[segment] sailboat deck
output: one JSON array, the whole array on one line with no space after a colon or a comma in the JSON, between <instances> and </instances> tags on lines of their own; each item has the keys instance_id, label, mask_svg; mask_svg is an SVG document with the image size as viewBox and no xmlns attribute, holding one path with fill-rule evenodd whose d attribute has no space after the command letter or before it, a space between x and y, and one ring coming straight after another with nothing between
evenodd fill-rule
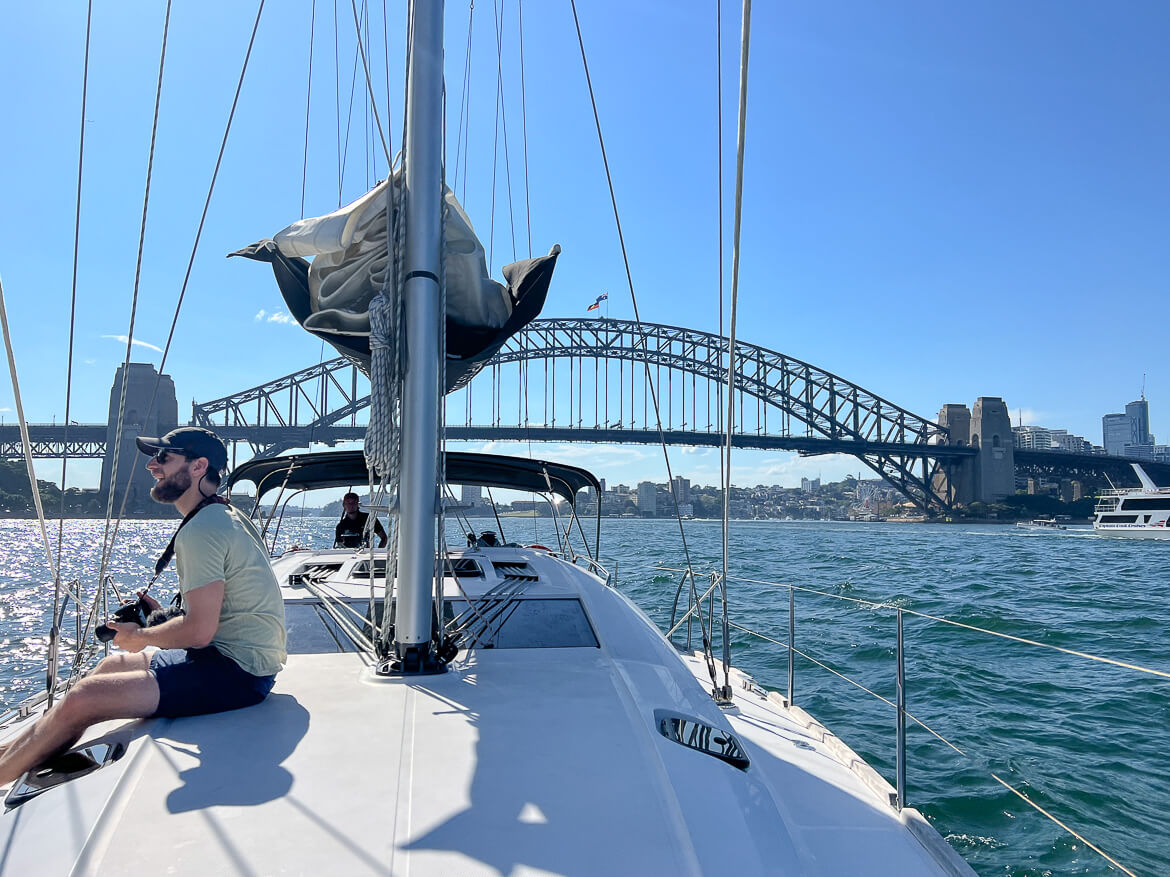
<instances>
[{"instance_id":1,"label":"sailboat deck","mask_svg":"<svg viewBox=\"0 0 1170 877\"><path fill-rule=\"evenodd\" d=\"M23 803L0 822L0 874L72 873L513 874L970 874L969 869L914 811L893 811L880 778L826 731L735 672L735 706L721 711L708 695L705 663L677 654L633 605L591 575L538 551L498 549L473 555L487 568L529 564L521 596L539 602L578 599L597 642L573 648L465 648L443 674L405 679L377 676L366 654L335 648L291 655L268 700L256 707L220 715L100 725L89 736L125 744L123 758ZM663 716L679 716L720 743L733 733L751 761L747 769L662 733ZM332 586L353 599L369 587L342 576ZM488 574L471 582L475 591L499 593L499 583ZM290 615L304 595L293 582L286 587ZM279 571L301 561L295 557L276 564Z\"/></svg>"}]
</instances>

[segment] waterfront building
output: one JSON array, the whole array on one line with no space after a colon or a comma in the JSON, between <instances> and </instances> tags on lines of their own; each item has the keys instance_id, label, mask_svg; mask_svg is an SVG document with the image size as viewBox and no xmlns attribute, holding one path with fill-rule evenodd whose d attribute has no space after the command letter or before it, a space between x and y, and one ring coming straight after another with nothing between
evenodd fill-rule
<instances>
[{"instance_id":1,"label":"waterfront building","mask_svg":"<svg viewBox=\"0 0 1170 877\"><path fill-rule=\"evenodd\" d=\"M1127 404L1125 410L1126 416L1129 420L1131 433L1130 443L1136 445L1145 445L1153 443L1153 438L1150 434L1149 423L1149 413L1148 402L1144 398Z\"/></svg>"},{"instance_id":2,"label":"waterfront building","mask_svg":"<svg viewBox=\"0 0 1170 877\"><path fill-rule=\"evenodd\" d=\"M1143 398L1126 404L1124 414L1107 414L1102 418L1103 436L1103 443L1106 453L1111 455L1132 457L1138 459L1153 460L1155 456L1155 436L1150 432L1148 402Z\"/></svg>"},{"instance_id":3,"label":"waterfront building","mask_svg":"<svg viewBox=\"0 0 1170 877\"><path fill-rule=\"evenodd\" d=\"M655 517L657 514L657 487L653 482L647 481L643 481L638 484L637 488L636 503L640 517Z\"/></svg>"},{"instance_id":4,"label":"waterfront building","mask_svg":"<svg viewBox=\"0 0 1170 877\"><path fill-rule=\"evenodd\" d=\"M1053 450L1074 453L1092 453L1092 444L1082 437L1074 435L1063 429L1050 429L1042 426L1024 425L1012 428L1014 446L1018 449L1033 450Z\"/></svg>"},{"instance_id":5,"label":"waterfront building","mask_svg":"<svg viewBox=\"0 0 1170 877\"><path fill-rule=\"evenodd\" d=\"M1053 445L1052 430L1039 426L1029 425L1025 426L1017 426L1012 428L1014 446L1021 449L1032 450L1050 450Z\"/></svg>"},{"instance_id":6,"label":"waterfront building","mask_svg":"<svg viewBox=\"0 0 1170 877\"><path fill-rule=\"evenodd\" d=\"M677 502L681 505L682 504L690 503L690 480L681 476L675 476L673 480L675 497Z\"/></svg>"},{"instance_id":7,"label":"waterfront building","mask_svg":"<svg viewBox=\"0 0 1170 877\"><path fill-rule=\"evenodd\" d=\"M1125 446L1129 444L1130 430L1129 417L1125 414L1105 414L1102 419L1103 446L1107 454L1117 456L1125 456Z\"/></svg>"}]
</instances>

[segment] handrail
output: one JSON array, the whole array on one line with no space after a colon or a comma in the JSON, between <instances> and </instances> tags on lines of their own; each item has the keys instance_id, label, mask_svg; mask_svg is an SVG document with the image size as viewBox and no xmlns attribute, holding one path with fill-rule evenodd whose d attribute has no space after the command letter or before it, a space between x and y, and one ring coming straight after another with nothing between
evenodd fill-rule
<instances>
[{"instance_id":1,"label":"handrail","mask_svg":"<svg viewBox=\"0 0 1170 877\"><path fill-rule=\"evenodd\" d=\"M909 615L1029 645L1052 650L1093 661L1104 663L1163 678L1170 679L1170 672L1151 668L1111 658L1066 648L980 627L951 619L897 606L889 602L877 602L794 585L739 576L728 576L732 580L781 588L856 603L869 609L899 610ZM682 569L655 565L654 570L686 572Z\"/></svg>"},{"instance_id":2,"label":"handrail","mask_svg":"<svg viewBox=\"0 0 1170 877\"><path fill-rule=\"evenodd\" d=\"M906 763L905 722L908 718L957 753L967 758L973 757L906 709L905 694L903 616L909 615L1090 660L1165 678L1170 678L1170 672L1159 670L1011 635L894 605L888 602L876 602L789 584L742 577L728 576L739 581L783 588L789 590L789 643L777 639L729 620L728 626L751 636L786 648L789 653L789 695L785 705L793 705L793 657L798 655L858 688L896 710L896 795L894 806L900 810L906 805ZM897 618L896 684L897 702L893 702L795 646L795 595L797 591L840 600L871 610L895 611ZM990 777L1048 819L1130 877L1138 877L1135 873L996 774L988 772ZM686 572L676 568L656 566L660 570Z\"/></svg>"}]
</instances>

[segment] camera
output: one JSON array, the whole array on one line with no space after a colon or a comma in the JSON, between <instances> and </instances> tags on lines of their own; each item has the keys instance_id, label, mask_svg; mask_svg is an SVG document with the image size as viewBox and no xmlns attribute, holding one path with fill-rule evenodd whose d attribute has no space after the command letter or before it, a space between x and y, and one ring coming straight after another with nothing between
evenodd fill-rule
<instances>
[{"instance_id":1,"label":"camera","mask_svg":"<svg viewBox=\"0 0 1170 877\"><path fill-rule=\"evenodd\" d=\"M177 599L171 606L153 610L143 597L139 597L137 600L124 604L113 613L114 620L123 623L133 623L143 627L155 626L175 617L185 615L185 610L179 605ZM95 635L100 642L109 642L115 638L117 631L104 623L96 628Z\"/></svg>"}]
</instances>

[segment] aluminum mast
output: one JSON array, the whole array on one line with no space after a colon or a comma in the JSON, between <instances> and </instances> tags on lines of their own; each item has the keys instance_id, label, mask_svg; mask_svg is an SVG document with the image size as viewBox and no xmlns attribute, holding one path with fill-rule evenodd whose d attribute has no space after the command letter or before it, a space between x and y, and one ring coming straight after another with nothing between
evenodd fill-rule
<instances>
[{"instance_id":1,"label":"aluminum mast","mask_svg":"<svg viewBox=\"0 0 1170 877\"><path fill-rule=\"evenodd\" d=\"M442 55L444 3L440 0L411 3L410 24L412 41L409 56L405 152L406 220L404 286L407 355L403 397L399 500L400 516L395 650L403 673L433 672L442 669L433 658L430 642L432 631L432 589L436 559L435 513L439 499L437 456L438 406L440 402L439 359L442 192Z\"/></svg>"}]
</instances>

